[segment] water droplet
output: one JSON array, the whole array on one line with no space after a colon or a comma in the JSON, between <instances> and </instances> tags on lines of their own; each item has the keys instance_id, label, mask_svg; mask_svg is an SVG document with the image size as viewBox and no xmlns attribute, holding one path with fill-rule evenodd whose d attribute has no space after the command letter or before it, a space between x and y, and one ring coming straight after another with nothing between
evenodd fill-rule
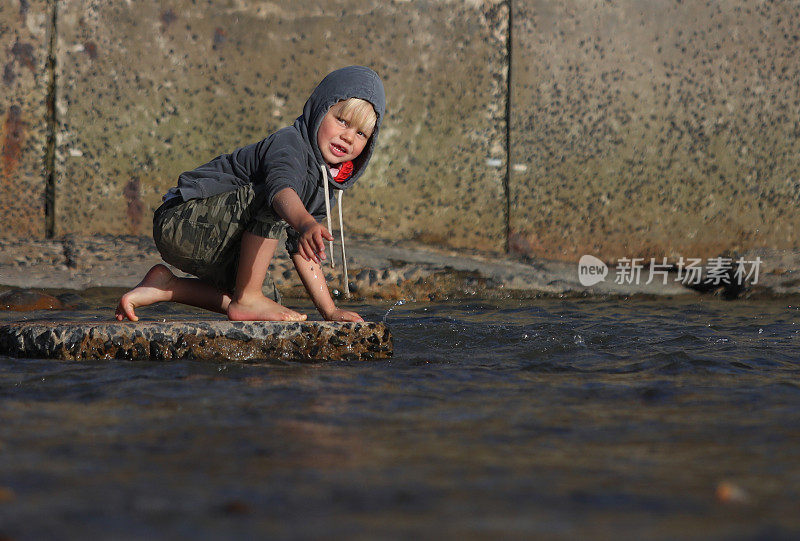
<instances>
[{"instance_id":1,"label":"water droplet","mask_svg":"<svg viewBox=\"0 0 800 541\"><path fill-rule=\"evenodd\" d=\"M382 323L386 323L385 322L389 314L394 308L394 307L405 304L406 301L403 299L396 301L387 311L385 315L384 315L382 319Z\"/></svg>"}]
</instances>

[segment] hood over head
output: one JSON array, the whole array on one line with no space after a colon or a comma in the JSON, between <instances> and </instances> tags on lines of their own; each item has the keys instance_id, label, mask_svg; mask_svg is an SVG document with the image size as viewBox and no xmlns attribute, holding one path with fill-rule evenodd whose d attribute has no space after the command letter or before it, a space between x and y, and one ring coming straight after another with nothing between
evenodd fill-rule
<instances>
[{"instance_id":1,"label":"hood over head","mask_svg":"<svg viewBox=\"0 0 800 541\"><path fill-rule=\"evenodd\" d=\"M344 189L352 185L363 173L373 153L385 111L385 90L379 77L372 69L362 66L350 66L330 72L317 86L305 104L302 115L295 120L294 127L298 129L305 141L310 145L319 164L324 166L325 162L317 144L317 133L324 117L332 106L338 102L350 98L364 99L372 104L377 116L375 127L362 153L353 161L354 169L349 179L342 183L334 182L329 178L328 183L338 189Z\"/></svg>"}]
</instances>

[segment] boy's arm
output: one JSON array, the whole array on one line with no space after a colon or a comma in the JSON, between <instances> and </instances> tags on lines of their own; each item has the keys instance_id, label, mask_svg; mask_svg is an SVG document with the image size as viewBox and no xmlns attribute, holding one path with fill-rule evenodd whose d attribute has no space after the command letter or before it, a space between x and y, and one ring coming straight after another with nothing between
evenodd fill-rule
<instances>
[{"instance_id":1,"label":"boy's arm","mask_svg":"<svg viewBox=\"0 0 800 541\"><path fill-rule=\"evenodd\" d=\"M273 200L273 207L277 214L281 217L300 234L299 252L292 255L292 260L300 278L319 312L326 320L364 322L357 313L340 309L336 307L330 295L323 271L320 266L320 261L325 260L324 240L333 240L333 237L327 229L316 221L305 208L296 192L290 188L285 188L276 194Z\"/></svg>"},{"instance_id":2,"label":"boy's arm","mask_svg":"<svg viewBox=\"0 0 800 541\"><path fill-rule=\"evenodd\" d=\"M292 255L292 260L300 278L319 312L326 320L333 321L343 321L362 322L364 321L357 313L337 308L329 292L323 270L317 262L307 260L299 254Z\"/></svg>"},{"instance_id":3,"label":"boy's arm","mask_svg":"<svg viewBox=\"0 0 800 541\"><path fill-rule=\"evenodd\" d=\"M318 262L326 260L324 242L326 240L333 240L333 236L325 227L318 223L306 209L297 193L291 188L287 187L279 191L272 200L272 206L276 213L300 234L299 243L299 254L307 261Z\"/></svg>"}]
</instances>

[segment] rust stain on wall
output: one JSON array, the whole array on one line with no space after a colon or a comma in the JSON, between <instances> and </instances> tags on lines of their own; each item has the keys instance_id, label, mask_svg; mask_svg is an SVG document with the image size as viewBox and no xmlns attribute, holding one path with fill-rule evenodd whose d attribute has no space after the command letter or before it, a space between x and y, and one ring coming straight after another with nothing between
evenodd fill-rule
<instances>
[{"instance_id":1,"label":"rust stain on wall","mask_svg":"<svg viewBox=\"0 0 800 541\"><path fill-rule=\"evenodd\" d=\"M16 79L16 74L14 70L13 62L10 62L5 65L3 73L3 82L8 86L12 85Z\"/></svg>"},{"instance_id":2,"label":"rust stain on wall","mask_svg":"<svg viewBox=\"0 0 800 541\"><path fill-rule=\"evenodd\" d=\"M226 31L219 27L217 27L214 32L212 49L217 50L223 44L227 41L227 35Z\"/></svg>"},{"instance_id":3,"label":"rust stain on wall","mask_svg":"<svg viewBox=\"0 0 800 541\"><path fill-rule=\"evenodd\" d=\"M18 38L11 49L11 53L14 57L15 60L32 71L35 71L35 58L33 45L26 43L21 43Z\"/></svg>"},{"instance_id":4,"label":"rust stain on wall","mask_svg":"<svg viewBox=\"0 0 800 541\"><path fill-rule=\"evenodd\" d=\"M27 15L29 8L29 4L28 0L20 0L20 5L19 9L20 17L23 26L27 25Z\"/></svg>"},{"instance_id":5,"label":"rust stain on wall","mask_svg":"<svg viewBox=\"0 0 800 541\"><path fill-rule=\"evenodd\" d=\"M2 137L2 177L4 181L8 182L16 170L22 157L22 151L26 136L26 130L27 124L23 121L21 109L18 105L12 105L8 110L3 124Z\"/></svg>"},{"instance_id":6,"label":"rust stain on wall","mask_svg":"<svg viewBox=\"0 0 800 541\"><path fill-rule=\"evenodd\" d=\"M539 243L534 241L534 236L521 231L511 230L508 235L508 251L511 253L526 256L530 256L537 252L537 249L540 249Z\"/></svg>"},{"instance_id":7,"label":"rust stain on wall","mask_svg":"<svg viewBox=\"0 0 800 541\"><path fill-rule=\"evenodd\" d=\"M161 12L160 16L160 20L163 26L163 30L167 30L170 26L177 18L177 17L172 9L168 9Z\"/></svg>"},{"instance_id":8,"label":"rust stain on wall","mask_svg":"<svg viewBox=\"0 0 800 541\"><path fill-rule=\"evenodd\" d=\"M96 59L98 55L96 42L91 41L87 41L84 45L84 51L92 60Z\"/></svg>"},{"instance_id":9,"label":"rust stain on wall","mask_svg":"<svg viewBox=\"0 0 800 541\"><path fill-rule=\"evenodd\" d=\"M2 78L5 85L10 86L17 80L17 73L15 70L15 63L28 68L35 73L35 58L33 45L22 42L17 38L14 44L8 52L8 61L4 66Z\"/></svg>"},{"instance_id":10,"label":"rust stain on wall","mask_svg":"<svg viewBox=\"0 0 800 541\"><path fill-rule=\"evenodd\" d=\"M126 213L128 218L130 232L134 234L138 233L142 220L144 212L144 204L141 199L140 194L140 182L138 177L134 177L126 185L123 190L123 195L126 201L127 205Z\"/></svg>"}]
</instances>

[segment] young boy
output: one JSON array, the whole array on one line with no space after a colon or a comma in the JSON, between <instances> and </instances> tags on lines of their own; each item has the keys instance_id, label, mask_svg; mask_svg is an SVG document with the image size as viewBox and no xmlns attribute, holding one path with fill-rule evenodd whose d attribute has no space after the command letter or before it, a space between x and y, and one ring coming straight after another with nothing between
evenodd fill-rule
<instances>
[{"instance_id":1,"label":"young boy","mask_svg":"<svg viewBox=\"0 0 800 541\"><path fill-rule=\"evenodd\" d=\"M357 313L337 308L330 296L320 264L326 259L324 240L333 241L330 231L319 223L335 200L335 192L348 188L362 175L372 155L385 109L385 95L381 80L369 67L352 66L329 73L313 92L293 125L282 129L263 140L221 156L179 177L178 186L170 189L154 215L154 241L165 261L198 278L179 278L161 263L151 268L139 284L120 299L115 318L138 321L134 309L162 301L174 301L227 314L230 320L303 321L306 316L283 306L267 271L282 232L287 231L286 245L296 269L315 306L326 320L363 321ZM264 295L262 286L271 294L272 300Z\"/></svg>"}]
</instances>

